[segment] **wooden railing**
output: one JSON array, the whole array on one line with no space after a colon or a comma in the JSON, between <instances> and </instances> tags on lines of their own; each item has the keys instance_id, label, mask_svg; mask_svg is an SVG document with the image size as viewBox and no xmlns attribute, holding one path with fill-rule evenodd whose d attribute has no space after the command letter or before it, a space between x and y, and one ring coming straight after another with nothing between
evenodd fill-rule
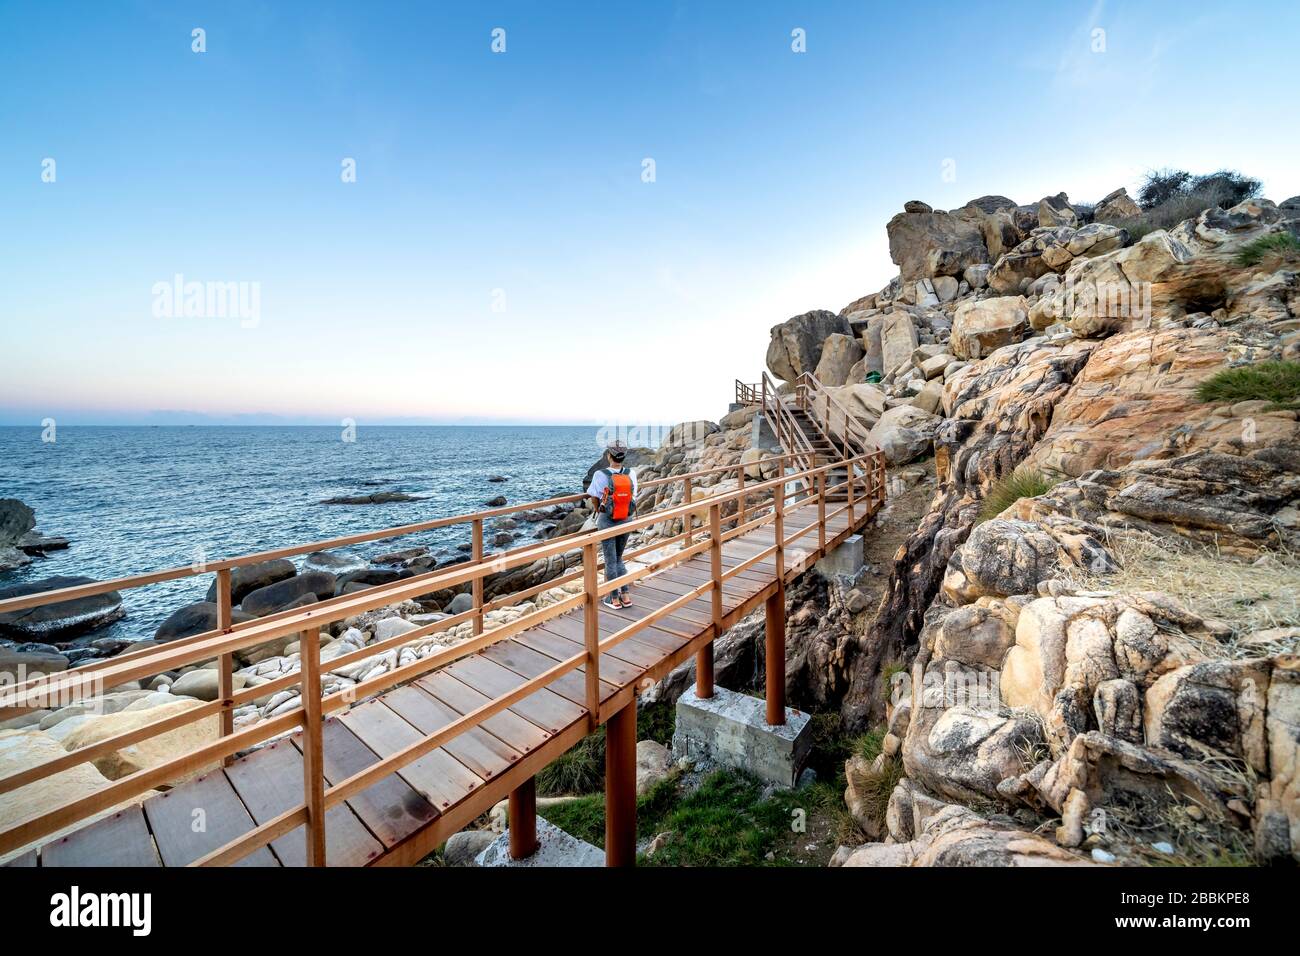
<instances>
[{"instance_id":1,"label":"wooden railing","mask_svg":"<svg viewBox=\"0 0 1300 956\"><path fill-rule=\"evenodd\" d=\"M494 517L581 499L573 495L338 538L213 562L202 569L178 568L0 601L0 613L205 573L216 573L220 624L215 630L60 673L35 677L0 689L0 720L53 703L59 707L162 672L219 660L220 692L216 699L0 778L0 795L155 736L213 716L222 717L218 739L162 763L123 776L94 793L45 810L0 832L0 855L22 847L162 785L204 769L277 736L303 731L304 801L197 861L201 865L228 864L306 824L309 865L325 863L324 813L578 667L586 668L586 703L590 730L608 718L599 698L599 655L701 596L713 594L714 619L709 639L718 637L723 583L773 555L778 578L786 580L785 548L815 528L824 546L827 521L847 511L850 526L878 509L885 497L884 456L874 453L786 474L792 455L777 456L781 477L745 486L744 465L726 466L645 482L645 488L682 481L687 489L702 478L737 472L737 487L694 502L687 490L683 504L640 516L611 529L577 533L491 555L478 555L467 562L239 624L231 624L231 573L234 568L271 559L468 523L481 533L482 523ZM321 722L330 714L381 691L451 663L578 607L586 608L584 650L407 747L328 787L323 779ZM473 634L461 642L322 697L319 633L325 626L408 599L470 584L473 608L329 660L331 672L473 620ZM600 641L598 627L599 599L614 589L707 552L711 554L711 579ZM627 559L677 544L679 551L659 556L620 578L597 583L598 546L605 538L642 531L681 518L683 531L628 553ZM233 688L234 653L291 635L300 637L300 670L237 692ZM580 550L582 569L484 604L482 585L489 575ZM484 631L484 612L580 577L583 591ZM236 731L231 718L236 707L296 686L300 688L299 706ZM720 559L722 543L771 523L776 529L774 545L723 572ZM801 503L817 496L817 520L787 535L782 521L789 501ZM826 474L834 468L847 472L847 502L831 512L826 507ZM695 542L695 520L707 514L707 535ZM749 501L771 499L753 518Z\"/></svg>"},{"instance_id":2,"label":"wooden railing","mask_svg":"<svg viewBox=\"0 0 1300 956\"><path fill-rule=\"evenodd\" d=\"M735 383L735 403L746 406L750 406L760 404L762 383L749 384L737 379Z\"/></svg>"}]
</instances>

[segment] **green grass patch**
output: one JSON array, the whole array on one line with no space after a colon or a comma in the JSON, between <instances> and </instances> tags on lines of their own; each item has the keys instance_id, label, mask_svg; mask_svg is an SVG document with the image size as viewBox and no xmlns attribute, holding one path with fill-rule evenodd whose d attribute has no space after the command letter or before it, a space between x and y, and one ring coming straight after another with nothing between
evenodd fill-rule
<instances>
[{"instance_id":1,"label":"green grass patch","mask_svg":"<svg viewBox=\"0 0 1300 956\"><path fill-rule=\"evenodd\" d=\"M994 518L1022 498L1032 498L1047 493L1055 483L1042 473L1030 468L1022 467L996 481L985 496L982 503L978 523Z\"/></svg>"},{"instance_id":2,"label":"green grass patch","mask_svg":"<svg viewBox=\"0 0 1300 956\"><path fill-rule=\"evenodd\" d=\"M829 800L830 787L824 794L808 787L803 791L784 791L762 800L763 786L757 779L737 771L719 770L706 777L695 791L683 795L674 779L663 781L637 802L638 839L645 840L665 831L673 833L672 839L652 857L640 857L638 865L667 866L758 866L771 864L766 857L790 831L795 809L807 809L810 799ZM550 822L574 836L602 848L604 844L604 797L596 794L547 808L543 813Z\"/></svg>"},{"instance_id":3,"label":"green grass patch","mask_svg":"<svg viewBox=\"0 0 1300 956\"><path fill-rule=\"evenodd\" d=\"M1252 400L1266 400L1277 406L1284 406L1300 401L1300 363L1287 361L1269 361L1221 371L1200 384L1197 389L1197 397L1201 402L1218 403L1233 403Z\"/></svg>"},{"instance_id":4,"label":"green grass patch","mask_svg":"<svg viewBox=\"0 0 1300 956\"><path fill-rule=\"evenodd\" d=\"M1243 246L1236 256L1238 263L1244 266L1253 266L1268 258L1275 257L1300 257L1300 241L1288 232L1278 232L1259 238Z\"/></svg>"}]
</instances>

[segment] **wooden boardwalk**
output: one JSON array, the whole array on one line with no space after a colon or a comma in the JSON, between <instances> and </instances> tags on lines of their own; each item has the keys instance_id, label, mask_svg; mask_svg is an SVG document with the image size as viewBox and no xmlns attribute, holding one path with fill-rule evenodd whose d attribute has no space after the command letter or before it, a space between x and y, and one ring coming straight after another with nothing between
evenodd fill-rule
<instances>
[{"instance_id":1,"label":"wooden boardwalk","mask_svg":"<svg viewBox=\"0 0 1300 956\"><path fill-rule=\"evenodd\" d=\"M584 668L572 669L325 811L325 860L331 866L409 865L422 858L591 732L592 726L635 701L635 694L703 650L715 637L713 595L705 592L599 654L599 714L592 720ZM8 865L73 866L185 866L312 801L304 782L304 736L301 730L206 773L41 846ZM319 721L324 784L332 787L501 698L584 651L586 608L578 607ZM724 542L722 549L721 632L778 593L775 527L770 522ZM854 516L828 505L823 495L787 506L784 516L787 535L810 529L784 542L785 582L794 578L874 515L875 491ZM618 610L598 606L600 640L714 580L708 552L644 577L632 585L633 608ZM245 854L236 865L301 866L309 860L308 828L301 824Z\"/></svg>"}]
</instances>

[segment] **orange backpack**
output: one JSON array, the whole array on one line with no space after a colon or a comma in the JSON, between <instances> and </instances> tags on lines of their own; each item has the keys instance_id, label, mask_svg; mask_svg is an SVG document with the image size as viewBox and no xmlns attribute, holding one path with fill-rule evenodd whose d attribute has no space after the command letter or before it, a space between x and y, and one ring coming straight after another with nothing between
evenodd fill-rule
<instances>
[{"instance_id":1,"label":"orange backpack","mask_svg":"<svg viewBox=\"0 0 1300 956\"><path fill-rule=\"evenodd\" d=\"M626 520L631 514L634 506L633 497L633 482L630 474L625 471L614 473L609 469L602 469L607 479L607 485L602 495L601 511L615 521Z\"/></svg>"}]
</instances>

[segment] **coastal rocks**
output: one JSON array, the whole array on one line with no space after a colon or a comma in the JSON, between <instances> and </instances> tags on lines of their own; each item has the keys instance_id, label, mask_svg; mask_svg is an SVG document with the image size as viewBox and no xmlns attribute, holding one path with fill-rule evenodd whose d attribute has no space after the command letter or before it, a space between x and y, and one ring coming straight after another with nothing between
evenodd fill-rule
<instances>
[{"instance_id":1,"label":"coastal rocks","mask_svg":"<svg viewBox=\"0 0 1300 956\"><path fill-rule=\"evenodd\" d=\"M48 641L52 639L64 639L95 630L125 617L120 595L115 591L0 614L0 633L30 641ZM95 583L91 578L79 576L59 576L0 588L0 600Z\"/></svg>"},{"instance_id":2,"label":"coastal rocks","mask_svg":"<svg viewBox=\"0 0 1300 956\"><path fill-rule=\"evenodd\" d=\"M330 505L372 505L416 501L420 498L407 493L391 491L373 493L338 496L322 500L319 504Z\"/></svg>"},{"instance_id":3,"label":"coastal rocks","mask_svg":"<svg viewBox=\"0 0 1300 956\"><path fill-rule=\"evenodd\" d=\"M953 354L961 358L981 358L1002 347L1019 341L1028 329L1028 306L1023 296L1006 296L965 302L956 309L949 346Z\"/></svg>"},{"instance_id":4,"label":"coastal rocks","mask_svg":"<svg viewBox=\"0 0 1300 956\"><path fill-rule=\"evenodd\" d=\"M197 668L183 674L171 684L170 691L174 695L208 701L217 700L220 696L219 672L214 668ZM233 677L233 689L237 691L244 687L245 679L236 673Z\"/></svg>"},{"instance_id":5,"label":"coastal rocks","mask_svg":"<svg viewBox=\"0 0 1300 956\"><path fill-rule=\"evenodd\" d=\"M29 563L31 558L18 545L19 541L35 527L35 512L20 500L13 498L0 498L0 571L11 570Z\"/></svg>"},{"instance_id":6,"label":"coastal rocks","mask_svg":"<svg viewBox=\"0 0 1300 956\"><path fill-rule=\"evenodd\" d=\"M310 594L321 601L333 597L337 579L333 573L322 571L309 571L257 589L246 595L240 605L244 612L255 617L262 617L275 612Z\"/></svg>"},{"instance_id":7,"label":"coastal rocks","mask_svg":"<svg viewBox=\"0 0 1300 956\"><path fill-rule=\"evenodd\" d=\"M766 358L767 367L776 377L790 382L805 372L813 372L819 363L824 342L831 334L851 335L851 330L845 318L827 310L814 310L772 327Z\"/></svg>"},{"instance_id":8,"label":"coastal rocks","mask_svg":"<svg viewBox=\"0 0 1300 956\"><path fill-rule=\"evenodd\" d=\"M16 684L34 676L57 673L67 669L69 663L67 657L52 650L46 651L23 650L0 646L0 683Z\"/></svg>"},{"instance_id":9,"label":"coastal rocks","mask_svg":"<svg viewBox=\"0 0 1300 956\"><path fill-rule=\"evenodd\" d=\"M7 793L0 803L0 830L7 830L50 809L95 794L110 785L110 781L91 763L82 763L33 781ZM0 777L8 777L13 774L65 756L66 752L60 744L47 734L32 729L0 731ZM42 843L54 840L66 832L80 828L84 824L78 823L40 839ZM8 859L22 852L26 847L19 847Z\"/></svg>"},{"instance_id":10,"label":"coastal rocks","mask_svg":"<svg viewBox=\"0 0 1300 956\"><path fill-rule=\"evenodd\" d=\"M869 438L884 452L887 462L892 465L905 464L929 452L933 438L942 419L912 405L899 405L885 411L870 431Z\"/></svg>"},{"instance_id":11,"label":"coastal rocks","mask_svg":"<svg viewBox=\"0 0 1300 956\"><path fill-rule=\"evenodd\" d=\"M172 613L160 626L153 637L157 641L169 641L213 631L217 628L218 605L209 601L205 601L185 606ZM255 619L254 615L235 608L232 611L232 624L244 623Z\"/></svg>"},{"instance_id":12,"label":"coastal rocks","mask_svg":"<svg viewBox=\"0 0 1300 956\"><path fill-rule=\"evenodd\" d=\"M942 275L957 276L968 266L987 262L989 257L981 229L975 222L944 212L936 212L916 206L911 210L895 215L886 226L891 258L899 267L904 283Z\"/></svg>"},{"instance_id":13,"label":"coastal rocks","mask_svg":"<svg viewBox=\"0 0 1300 956\"><path fill-rule=\"evenodd\" d=\"M248 593L294 576L297 572L293 563L286 559L275 559L234 568L231 572L231 581L232 603L238 605ZM217 602L216 583L215 579L206 594L205 601Z\"/></svg>"},{"instance_id":14,"label":"coastal rocks","mask_svg":"<svg viewBox=\"0 0 1300 956\"><path fill-rule=\"evenodd\" d=\"M325 572L335 575L366 568L367 564L366 560L360 556L346 551L319 551L308 554L304 560L304 572Z\"/></svg>"},{"instance_id":15,"label":"coastal rocks","mask_svg":"<svg viewBox=\"0 0 1300 956\"><path fill-rule=\"evenodd\" d=\"M950 804L928 818L920 834L911 842L894 844L878 843L867 844L852 852L842 864L846 867L893 866L929 867L944 866L1089 866L1093 864L1033 833L997 826L968 808Z\"/></svg>"}]
</instances>

